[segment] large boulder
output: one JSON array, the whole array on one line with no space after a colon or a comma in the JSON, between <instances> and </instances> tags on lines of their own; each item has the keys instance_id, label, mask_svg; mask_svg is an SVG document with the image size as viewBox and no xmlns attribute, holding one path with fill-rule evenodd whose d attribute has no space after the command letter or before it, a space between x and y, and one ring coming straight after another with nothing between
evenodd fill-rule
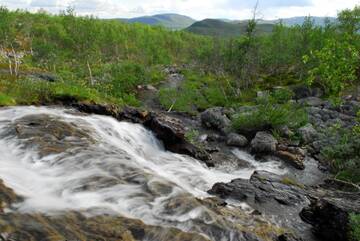
<instances>
[{"instance_id":1,"label":"large boulder","mask_svg":"<svg viewBox=\"0 0 360 241\"><path fill-rule=\"evenodd\" d=\"M313 200L310 205L302 210L300 214L301 218L306 222L312 224L314 233L323 240L330 241L351 241L348 234L349 228L350 213L355 213L360 214L360 193L354 194L342 193L342 195L337 197L331 197L317 198Z\"/></svg>"},{"instance_id":2,"label":"large boulder","mask_svg":"<svg viewBox=\"0 0 360 241\"><path fill-rule=\"evenodd\" d=\"M248 142L247 138L245 136L234 133L230 133L227 137L227 145L230 146L239 147L243 147L247 146Z\"/></svg>"},{"instance_id":3,"label":"large boulder","mask_svg":"<svg viewBox=\"0 0 360 241\"><path fill-rule=\"evenodd\" d=\"M207 128L211 128L219 131L224 133L230 127L231 123L230 119L227 117L224 108L216 107L208 109L202 113L201 114L201 121L203 125Z\"/></svg>"},{"instance_id":4,"label":"large boulder","mask_svg":"<svg viewBox=\"0 0 360 241\"><path fill-rule=\"evenodd\" d=\"M264 132L258 132L255 137L251 142L251 151L254 153L272 153L276 151L276 147L278 143L278 142L270 133Z\"/></svg>"},{"instance_id":5,"label":"large boulder","mask_svg":"<svg viewBox=\"0 0 360 241\"><path fill-rule=\"evenodd\" d=\"M255 171L249 180L243 179L235 179L228 183L216 183L208 193L215 195L223 199L231 199L246 203L256 210L255 212L271 216L273 216L276 222L287 228L298 231L302 236L306 236L311 233L310 229L311 227L302 221L298 215L301 210L301 208L307 205L307 199L305 195L305 187L289 178L264 171ZM280 236L278 240L301 240L288 235L284 236Z\"/></svg>"},{"instance_id":6,"label":"large boulder","mask_svg":"<svg viewBox=\"0 0 360 241\"><path fill-rule=\"evenodd\" d=\"M318 135L317 131L315 129L312 124L311 125L310 123L305 126L298 129L298 133L300 136L303 143L306 144L313 142L317 137Z\"/></svg>"}]
</instances>

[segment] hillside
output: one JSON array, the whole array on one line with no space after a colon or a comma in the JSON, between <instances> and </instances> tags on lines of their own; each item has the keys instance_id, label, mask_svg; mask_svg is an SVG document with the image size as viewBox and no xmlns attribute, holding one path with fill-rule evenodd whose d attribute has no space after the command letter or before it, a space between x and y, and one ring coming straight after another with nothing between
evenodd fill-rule
<instances>
[{"instance_id":1,"label":"hillside","mask_svg":"<svg viewBox=\"0 0 360 241\"><path fill-rule=\"evenodd\" d=\"M149 16L144 16L135 18L125 19L119 19L121 20L130 23L141 23L151 25L158 25L163 26L167 28L177 30L186 28L193 24L195 20L189 17L183 15L175 14L161 14L157 15Z\"/></svg>"},{"instance_id":2,"label":"hillside","mask_svg":"<svg viewBox=\"0 0 360 241\"><path fill-rule=\"evenodd\" d=\"M239 36L243 35L246 30L247 23L246 21L236 22L226 22L221 20L213 19L205 19L205 20L197 22L192 25L185 30L196 34L212 36L230 37ZM260 23L257 27L257 33L262 34L271 33L273 28L273 24L265 23Z\"/></svg>"}]
</instances>

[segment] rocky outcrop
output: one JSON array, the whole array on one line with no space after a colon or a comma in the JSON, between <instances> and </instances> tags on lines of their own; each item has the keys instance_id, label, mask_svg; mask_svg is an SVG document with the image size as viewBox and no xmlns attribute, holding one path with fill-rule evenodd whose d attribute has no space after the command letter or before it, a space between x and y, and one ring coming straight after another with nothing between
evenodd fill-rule
<instances>
[{"instance_id":1,"label":"rocky outcrop","mask_svg":"<svg viewBox=\"0 0 360 241\"><path fill-rule=\"evenodd\" d=\"M202 123L205 127L214 129L219 131L223 133L225 133L230 126L231 124L230 120L226 115L225 108L216 107L208 109L202 113L201 114L200 118Z\"/></svg>"},{"instance_id":2,"label":"rocky outcrop","mask_svg":"<svg viewBox=\"0 0 360 241\"><path fill-rule=\"evenodd\" d=\"M338 241L340 240L345 241L350 240L348 233L349 233L349 224L350 214L354 213L356 214L360 214L360 191L358 187L346 185L344 184L339 185L339 182L329 181L325 184L327 188L332 187L331 190L327 189L328 190L325 195L313 196L310 205L302 210L300 214L301 217L304 221L313 225L313 231L320 239L328 241ZM335 189L341 187L341 191Z\"/></svg>"},{"instance_id":3,"label":"rocky outcrop","mask_svg":"<svg viewBox=\"0 0 360 241\"><path fill-rule=\"evenodd\" d=\"M251 150L252 152L257 154L261 153L265 154L269 153L273 153L276 151L276 147L278 143L278 141L270 134L266 132L258 132L255 137L251 142Z\"/></svg>"},{"instance_id":4,"label":"rocky outcrop","mask_svg":"<svg viewBox=\"0 0 360 241\"><path fill-rule=\"evenodd\" d=\"M248 204L258 212L268 215L275 215L277 223L278 221L283 226L296 230L300 233L305 231L310 233L310 227L303 222L298 215L301 210L301 208L307 205L308 201L306 197L306 191L303 185L299 184L295 181L287 177L280 176L264 171L255 171L249 180L241 179L235 179L228 183L216 183L208 192L211 194L216 195L223 199L234 199ZM297 239L289 239L293 241Z\"/></svg>"}]
</instances>

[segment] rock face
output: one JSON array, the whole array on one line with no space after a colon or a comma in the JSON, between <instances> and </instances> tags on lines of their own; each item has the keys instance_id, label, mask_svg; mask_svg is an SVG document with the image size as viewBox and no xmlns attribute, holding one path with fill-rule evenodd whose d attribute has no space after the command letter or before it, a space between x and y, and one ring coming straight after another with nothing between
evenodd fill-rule
<instances>
[{"instance_id":1,"label":"rock face","mask_svg":"<svg viewBox=\"0 0 360 241\"><path fill-rule=\"evenodd\" d=\"M275 215L276 219L284 226L296 230L300 233L305 232L305 231L310 233L310 227L301 220L298 214L305 205L307 205L308 201L305 195L305 190L303 186L290 179L264 171L257 171L251 176L250 180L240 179L235 179L228 183L216 183L208 192L211 194L216 195L224 199L234 199L246 203L259 212L268 215ZM287 223L283 221L287 219ZM288 239L291 240L298 240L296 239Z\"/></svg>"},{"instance_id":2,"label":"rock face","mask_svg":"<svg viewBox=\"0 0 360 241\"><path fill-rule=\"evenodd\" d=\"M350 240L348 235L349 227L349 217L351 213L360 214L360 194L359 190L356 192L351 192L337 191L329 192L326 196L322 197L313 198L310 205L302 210L300 215L303 220L313 225L313 230L316 235L323 240L332 241L338 241L340 240L345 241Z\"/></svg>"},{"instance_id":3,"label":"rock face","mask_svg":"<svg viewBox=\"0 0 360 241\"><path fill-rule=\"evenodd\" d=\"M227 137L227 145L230 146L239 147L243 147L247 146L248 142L247 138L244 136L234 133L230 133Z\"/></svg>"},{"instance_id":4,"label":"rock face","mask_svg":"<svg viewBox=\"0 0 360 241\"><path fill-rule=\"evenodd\" d=\"M160 114L153 114L148 120L144 122L144 125L154 132L157 138L163 141L164 145L166 149L176 153L185 154L201 160L205 162L209 166L213 166L211 161L211 157L206 151L201 149L190 143L185 140L185 133L186 131L180 120L175 118Z\"/></svg>"},{"instance_id":5,"label":"rock face","mask_svg":"<svg viewBox=\"0 0 360 241\"><path fill-rule=\"evenodd\" d=\"M217 107L216 108L212 108L208 109L202 113L201 114L201 120L203 125L208 128L212 128L221 132L225 133L227 129L230 125L230 121L228 117L226 116L223 108Z\"/></svg>"},{"instance_id":6,"label":"rock face","mask_svg":"<svg viewBox=\"0 0 360 241\"><path fill-rule=\"evenodd\" d=\"M272 153L276 151L276 147L278 143L278 141L270 134L266 132L258 132L255 137L251 142L251 151L254 153Z\"/></svg>"},{"instance_id":7,"label":"rock face","mask_svg":"<svg viewBox=\"0 0 360 241\"><path fill-rule=\"evenodd\" d=\"M312 142L317 138L318 134L317 132L312 125L313 124L307 124L306 126L302 127L298 130L298 134L300 135L301 139L305 145Z\"/></svg>"}]
</instances>

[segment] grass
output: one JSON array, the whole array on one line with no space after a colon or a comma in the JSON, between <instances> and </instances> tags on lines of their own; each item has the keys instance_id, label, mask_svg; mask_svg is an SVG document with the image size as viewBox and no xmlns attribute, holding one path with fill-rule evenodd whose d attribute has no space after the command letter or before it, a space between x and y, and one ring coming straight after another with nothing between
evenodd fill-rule
<instances>
[{"instance_id":1,"label":"grass","mask_svg":"<svg viewBox=\"0 0 360 241\"><path fill-rule=\"evenodd\" d=\"M285 184L286 185L300 187L298 188L304 189L305 187L305 186L299 183L293 179L292 179L288 177L284 177L281 181L281 183Z\"/></svg>"},{"instance_id":2,"label":"grass","mask_svg":"<svg viewBox=\"0 0 360 241\"><path fill-rule=\"evenodd\" d=\"M278 127L284 126L288 126L289 128L294 129L303 126L307 123L308 119L307 114L305 110L295 105L287 103L288 104L277 104L265 103L261 104L254 110L247 112L240 113L235 115L232 120L232 125L234 129L240 132L243 130L261 130L274 129Z\"/></svg>"},{"instance_id":3,"label":"grass","mask_svg":"<svg viewBox=\"0 0 360 241\"><path fill-rule=\"evenodd\" d=\"M0 92L0 106L8 106L15 105L16 103L16 101L12 98L3 93Z\"/></svg>"}]
</instances>

